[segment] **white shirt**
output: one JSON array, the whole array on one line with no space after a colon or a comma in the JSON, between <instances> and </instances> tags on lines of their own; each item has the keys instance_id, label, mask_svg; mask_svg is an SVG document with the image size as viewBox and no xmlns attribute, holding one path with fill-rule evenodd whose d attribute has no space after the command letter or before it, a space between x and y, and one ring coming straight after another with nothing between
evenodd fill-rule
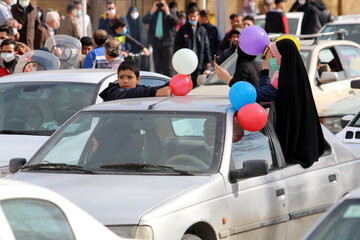
<instances>
[{"instance_id":1,"label":"white shirt","mask_svg":"<svg viewBox=\"0 0 360 240\"><path fill-rule=\"evenodd\" d=\"M74 17L78 24L78 31L80 35L80 38L87 36L92 37L92 30L91 21L89 15L85 15L86 31L84 35L83 24L83 16L81 15L77 17Z\"/></svg>"}]
</instances>

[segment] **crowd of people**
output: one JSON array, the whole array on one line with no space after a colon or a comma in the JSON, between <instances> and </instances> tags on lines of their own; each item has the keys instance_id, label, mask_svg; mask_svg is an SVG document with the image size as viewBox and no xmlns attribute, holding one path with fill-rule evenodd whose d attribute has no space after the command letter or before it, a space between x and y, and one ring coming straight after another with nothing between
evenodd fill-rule
<instances>
[{"instance_id":1,"label":"crowd of people","mask_svg":"<svg viewBox=\"0 0 360 240\"><path fill-rule=\"evenodd\" d=\"M59 35L67 35L79 39L82 45L82 59L80 67L85 68L117 68L125 58L138 58L141 70L150 70L150 56L152 52L155 72L172 77L176 74L171 63L173 53L182 48L192 49L198 57L198 67L191 76L195 88L197 84L196 77L200 74L208 74L213 71L214 61L220 64L233 53L238 50L238 39L242 29L255 24L255 16L259 14L266 14L265 30L269 33L288 33L289 30L286 17L283 10L285 0L250 0L244 1L244 9L239 13L232 13L229 18L232 27L223 34L218 27L210 23L209 11L205 9L199 9L196 3L190 2L184 11L178 11L176 1L155 0L150 10L144 16L140 16L139 10L135 6L131 6L125 16L120 14L114 2L106 1L106 11L98 21L98 29L92 31L92 19L87 15L83 18L83 6L79 0L67 5L66 14L62 14L50 8L45 13L41 9L32 5L31 0L0 0L0 40L10 39L14 41L5 41L1 46L10 46L13 52L2 49L0 76L13 73L18 58L27 51L39 49L49 51L45 46L46 39ZM297 0L290 11L304 11L303 33L314 33L332 17L322 0ZM239 57L248 57L239 51Z\"/></svg>"}]
</instances>

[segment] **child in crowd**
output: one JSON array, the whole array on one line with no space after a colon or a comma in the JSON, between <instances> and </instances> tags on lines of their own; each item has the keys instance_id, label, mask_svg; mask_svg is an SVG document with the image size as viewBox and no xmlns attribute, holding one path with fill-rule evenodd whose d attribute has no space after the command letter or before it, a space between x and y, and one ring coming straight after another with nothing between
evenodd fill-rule
<instances>
[{"instance_id":1,"label":"child in crowd","mask_svg":"<svg viewBox=\"0 0 360 240\"><path fill-rule=\"evenodd\" d=\"M110 83L108 87L98 95L105 101L108 101L127 98L154 97L155 96L170 96L172 91L168 84L164 84L163 86L151 87L140 85L139 67L135 61L131 60L126 60L121 63L118 69L118 83Z\"/></svg>"}]
</instances>

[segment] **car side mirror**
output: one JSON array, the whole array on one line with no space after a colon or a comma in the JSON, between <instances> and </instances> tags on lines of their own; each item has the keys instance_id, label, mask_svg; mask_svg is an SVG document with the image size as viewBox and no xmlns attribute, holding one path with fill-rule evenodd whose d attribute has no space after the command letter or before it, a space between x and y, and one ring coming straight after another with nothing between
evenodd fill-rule
<instances>
[{"instance_id":1,"label":"car side mirror","mask_svg":"<svg viewBox=\"0 0 360 240\"><path fill-rule=\"evenodd\" d=\"M11 159L9 163L9 169L10 173L14 173L20 170L26 163L26 159L24 158L13 158L15 159Z\"/></svg>"},{"instance_id":2,"label":"car side mirror","mask_svg":"<svg viewBox=\"0 0 360 240\"><path fill-rule=\"evenodd\" d=\"M269 171L268 162L265 160L248 160L243 162L243 168L241 169L231 170L230 173L230 181L235 181L239 179L254 177L259 176L267 175Z\"/></svg>"},{"instance_id":3,"label":"car side mirror","mask_svg":"<svg viewBox=\"0 0 360 240\"><path fill-rule=\"evenodd\" d=\"M347 115L343 116L340 120L340 124L342 128L345 128L348 124L354 117L354 115Z\"/></svg>"},{"instance_id":4,"label":"car side mirror","mask_svg":"<svg viewBox=\"0 0 360 240\"><path fill-rule=\"evenodd\" d=\"M320 78L319 82L320 86L322 84L338 81L338 74L335 72L322 72L321 74L321 78Z\"/></svg>"},{"instance_id":5,"label":"car side mirror","mask_svg":"<svg viewBox=\"0 0 360 240\"><path fill-rule=\"evenodd\" d=\"M351 88L360 89L360 79L355 79L357 80L352 80L351 83Z\"/></svg>"}]
</instances>

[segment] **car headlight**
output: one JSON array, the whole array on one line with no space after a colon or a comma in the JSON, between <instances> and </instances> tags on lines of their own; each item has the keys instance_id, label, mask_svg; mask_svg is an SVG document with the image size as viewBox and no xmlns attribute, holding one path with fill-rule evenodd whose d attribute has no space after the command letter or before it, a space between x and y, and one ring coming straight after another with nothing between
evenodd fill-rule
<instances>
[{"instance_id":1,"label":"car headlight","mask_svg":"<svg viewBox=\"0 0 360 240\"><path fill-rule=\"evenodd\" d=\"M119 236L125 238L133 238L141 240L152 240L154 239L153 235L153 231L151 227L149 226L126 225L125 225L118 225L114 226L107 226L109 229Z\"/></svg>"}]
</instances>

